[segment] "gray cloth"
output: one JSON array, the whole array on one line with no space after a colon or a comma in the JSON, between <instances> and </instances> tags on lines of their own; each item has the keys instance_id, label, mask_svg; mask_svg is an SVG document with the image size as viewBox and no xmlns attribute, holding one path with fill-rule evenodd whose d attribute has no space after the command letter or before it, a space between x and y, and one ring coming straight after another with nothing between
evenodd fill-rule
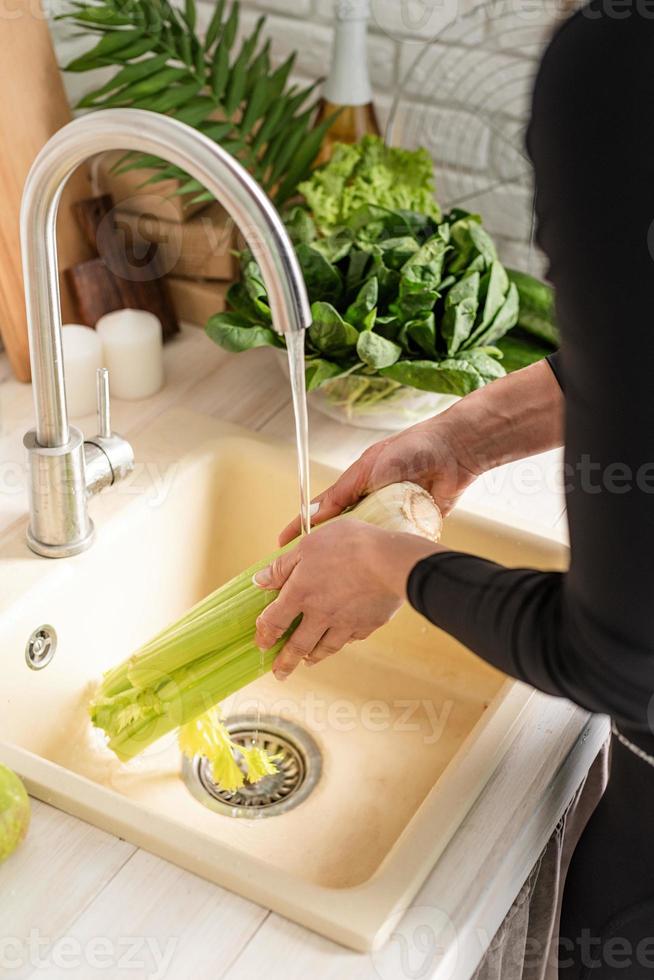
<instances>
[{"instance_id":1,"label":"gray cloth","mask_svg":"<svg viewBox=\"0 0 654 980\"><path fill-rule=\"evenodd\" d=\"M558 974L556 941L564 882L573 852L590 817L605 790L608 778L609 741L599 754L556 828L544 850L491 943L480 965L471 980L557 980Z\"/></svg>"}]
</instances>

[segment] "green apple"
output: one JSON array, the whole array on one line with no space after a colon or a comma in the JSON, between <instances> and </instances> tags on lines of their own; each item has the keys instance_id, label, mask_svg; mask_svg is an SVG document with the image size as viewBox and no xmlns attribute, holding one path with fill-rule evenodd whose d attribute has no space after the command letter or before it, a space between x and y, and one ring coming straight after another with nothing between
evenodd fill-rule
<instances>
[{"instance_id":1,"label":"green apple","mask_svg":"<svg viewBox=\"0 0 654 980\"><path fill-rule=\"evenodd\" d=\"M27 832L30 820L30 801L24 786L19 778L8 768L0 764L0 864L13 853L24 838Z\"/></svg>"}]
</instances>

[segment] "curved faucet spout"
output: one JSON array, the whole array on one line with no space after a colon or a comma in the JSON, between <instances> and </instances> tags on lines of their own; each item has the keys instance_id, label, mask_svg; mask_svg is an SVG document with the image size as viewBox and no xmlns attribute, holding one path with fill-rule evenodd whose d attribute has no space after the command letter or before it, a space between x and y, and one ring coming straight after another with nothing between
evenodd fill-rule
<instances>
[{"instance_id":1,"label":"curved faucet spout","mask_svg":"<svg viewBox=\"0 0 654 980\"><path fill-rule=\"evenodd\" d=\"M304 330L310 323L310 309L302 276L290 239L274 206L256 182L231 155L198 131L168 116L136 109L113 109L88 114L68 124L50 139L34 162L25 186L21 215L21 235L32 375L36 415L36 442L43 447L66 447L70 438L64 383L56 237L56 217L62 189L73 170L95 153L116 149L143 151L170 161L200 181L218 200L234 220L257 259L268 292L274 327L281 333Z\"/></svg>"}]
</instances>

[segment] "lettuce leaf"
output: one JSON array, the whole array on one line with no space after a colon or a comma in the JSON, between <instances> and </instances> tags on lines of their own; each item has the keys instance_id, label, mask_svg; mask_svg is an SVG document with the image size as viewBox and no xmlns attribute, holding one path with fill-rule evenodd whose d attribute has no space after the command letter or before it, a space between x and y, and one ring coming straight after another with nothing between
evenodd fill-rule
<instances>
[{"instance_id":1,"label":"lettuce leaf","mask_svg":"<svg viewBox=\"0 0 654 980\"><path fill-rule=\"evenodd\" d=\"M337 144L328 163L314 171L310 179L300 184L299 188L310 208L316 225L325 234L346 223L350 216L367 204L373 204L380 208L421 213L438 221L441 215L434 194L433 165L429 154L425 149L409 150L386 146L380 137L367 135L354 145Z\"/></svg>"}]
</instances>

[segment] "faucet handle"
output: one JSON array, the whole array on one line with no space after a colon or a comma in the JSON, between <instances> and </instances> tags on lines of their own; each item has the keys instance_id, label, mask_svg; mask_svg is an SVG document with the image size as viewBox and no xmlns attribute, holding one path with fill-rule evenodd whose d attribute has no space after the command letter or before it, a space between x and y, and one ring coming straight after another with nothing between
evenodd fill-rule
<instances>
[{"instance_id":1,"label":"faucet handle","mask_svg":"<svg viewBox=\"0 0 654 980\"><path fill-rule=\"evenodd\" d=\"M99 435L102 438L108 439L112 436L111 427L110 396L109 391L109 370L105 367L97 368L97 404Z\"/></svg>"},{"instance_id":2,"label":"faucet handle","mask_svg":"<svg viewBox=\"0 0 654 980\"><path fill-rule=\"evenodd\" d=\"M98 434L86 440L84 445L86 490L89 494L93 494L127 476L134 468L134 455L131 445L118 434L112 432L111 423L109 385L109 370L103 367L96 370L97 393Z\"/></svg>"}]
</instances>

